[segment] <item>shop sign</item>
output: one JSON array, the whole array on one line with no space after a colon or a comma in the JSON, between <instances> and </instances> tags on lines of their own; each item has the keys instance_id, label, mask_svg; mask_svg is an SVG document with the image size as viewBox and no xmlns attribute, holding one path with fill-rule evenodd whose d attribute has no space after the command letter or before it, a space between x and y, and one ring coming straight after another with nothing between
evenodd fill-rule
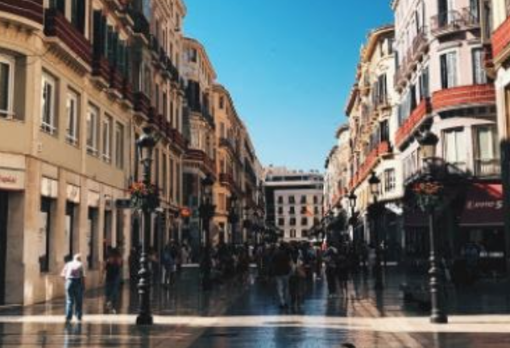
<instances>
[{"instance_id":1,"label":"shop sign","mask_svg":"<svg viewBox=\"0 0 510 348\"><path fill-rule=\"evenodd\" d=\"M89 191L88 194L88 206L91 207L99 207L100 195L99 193L93 191Z\"/></svg>"},{"instance_id":2,"label":"shop sign","mask_svg":"<svg viewBox=\"0 0 510 348\"><path fill-rule=\"evenodd\" d=\"M67 185L67 200L73 203L78 204L80 203L80 195L81 191L79 187L72 185Z\"/></svg>"},{"instance_id":3,"label":"shop sign","mask_svg":"<svg viewBox=\"0 0 510 348\"><path fill-rule=\"evenodd\" d=\"M53 198L57 198L58 194L58 181L44 177L43 177L41 181L41 195L44 197Z\"/></svg>"},{"instance_id":4,"label":"shop sign","mask_svg":"<svg viewBox=\"0 0 510 348\"><path fill-rule=\"evenodd\" d=\"M485 200L481 201L475 200L468 200L466 203L466 209L469 210L475 210L488 209L499 210L503 209L503 201L502 199L500 200L489 200L485 201Z\"/></svg>"},{"instance_id":5,"label":"shop sign","mask_svg":"<svg viewBox=\"0 0 510 348\"><path fill-rule=\"evenodd\" d=\"M24 190L25 172L21 171L9 169L0 169L0 189L13 190Z\"/></svg>"}]
</instances>

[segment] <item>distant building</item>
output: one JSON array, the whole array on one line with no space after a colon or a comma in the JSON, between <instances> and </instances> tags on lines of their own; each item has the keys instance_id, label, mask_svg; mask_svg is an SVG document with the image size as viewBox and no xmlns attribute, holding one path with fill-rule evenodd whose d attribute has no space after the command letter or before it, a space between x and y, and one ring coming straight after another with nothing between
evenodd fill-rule
<instances>
[{"instance_id":1,"label":"distant building","mask_svg":"<svg viewBox=\"0 0 510 348\"><path fill-rule=\"evenodd\" d=\"M324 180L323 175L318 172L291 171L283 167L271 167L266 169L265 178L266 210L268 226L274 226L279 231L285 241L299 240L308 239L309 232L313 226L320 223L323 213L322 205L323 203L323 190Z\"/></svg>"}]
</instances>

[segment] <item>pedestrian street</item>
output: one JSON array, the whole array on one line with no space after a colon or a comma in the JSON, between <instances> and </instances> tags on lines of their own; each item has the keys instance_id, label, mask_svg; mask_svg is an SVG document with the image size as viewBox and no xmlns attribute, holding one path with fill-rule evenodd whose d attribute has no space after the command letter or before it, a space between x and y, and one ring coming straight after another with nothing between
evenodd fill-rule
<instances>
[{"instance_id":1,"label":"pedestrian street","mask_svg":"<svg viewBox=\"0 0 510 348\"><path fill-rule=\"evenodd\" d=\"M216 286L209 294L201 293L196 269L186 269L181 276L181 281L172 290L156 289L153 302L155 325L151 327L139 327L135 326L136 294L127 285L123 286L121 311L115 315L101 313L104 305L102 293L97 291L89 292L85 298L85 312L82 324L74 323L68 326L64 325L64 307L62 299L26 308L5 308L0 311L0 347L105 347L109 346L128 347L237 347L340 347L347 343L360 347L480 347L490 343L490 347L507 347L510 343L510 301L499 290L489 295L474 301L475 291L464 295L471 298L472 305L456 305L456 301L465 303L465 298L452 299L453 308L448 326L431 325L428 320L427 312L412 304L404 305L398 286L400 280L392 269L386 272L386 289L378 295L372 289L372 279L361 277L350 283L348 294L345 298L327 298L326 285L322 279L308 283L304 304L299 312L278 309L273 283L256 280L255 275L242 285L236 281Z\"/></svg>"}]
</instances>

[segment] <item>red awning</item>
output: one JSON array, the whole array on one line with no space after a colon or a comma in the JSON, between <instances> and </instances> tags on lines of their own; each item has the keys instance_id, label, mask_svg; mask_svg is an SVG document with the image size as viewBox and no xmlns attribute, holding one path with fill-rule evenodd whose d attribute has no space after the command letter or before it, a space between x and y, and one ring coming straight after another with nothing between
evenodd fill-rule
<instances>
[{"instance_id":1,"label":"red awning","mask_svg":"<svg viewBox=\"0 0 510 348\"><path fill-rule=\"evenodd\" d=\"M470 186L466 195L466 199L463 212L460 218L460 225L465 226L500 226L504 224L503 194L502 185L500 184L491 184L477 183Z\"/></svg>"}]
</instances>

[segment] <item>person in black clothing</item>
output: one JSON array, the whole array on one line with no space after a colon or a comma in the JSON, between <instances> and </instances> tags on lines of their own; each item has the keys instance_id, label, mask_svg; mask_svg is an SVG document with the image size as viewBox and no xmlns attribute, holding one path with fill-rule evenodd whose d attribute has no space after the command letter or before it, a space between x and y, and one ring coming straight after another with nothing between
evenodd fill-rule
<instances>
[{"instance_id":1,"label":"person in black clothing","mask_svg":"<svg viewBox=\"0 0 510 348\"><path fill-rule=\"evenodd\" d=\"M289 278L291 271L291 259L290 254L285 244L282 243L278 249L275 253L272 260L272 266L273 274L275 277L277 287L277 291L280 305L281 308L286 308L289 304Z\"/></svg>"},{"instance_id":2,"label":"person in black clothing","mask_svg":"<svg viewBox=\"0 0 510 348\"><path fill-rule=\"evenodd\" d=\"M116 249L112 249L109 253L105 266L105 286L106 308L112 312L112 313L116 313L116 310L118 302L118 296L120 287L121 279L122 258L119 251Z\"/></svg>"}]
</instances>

